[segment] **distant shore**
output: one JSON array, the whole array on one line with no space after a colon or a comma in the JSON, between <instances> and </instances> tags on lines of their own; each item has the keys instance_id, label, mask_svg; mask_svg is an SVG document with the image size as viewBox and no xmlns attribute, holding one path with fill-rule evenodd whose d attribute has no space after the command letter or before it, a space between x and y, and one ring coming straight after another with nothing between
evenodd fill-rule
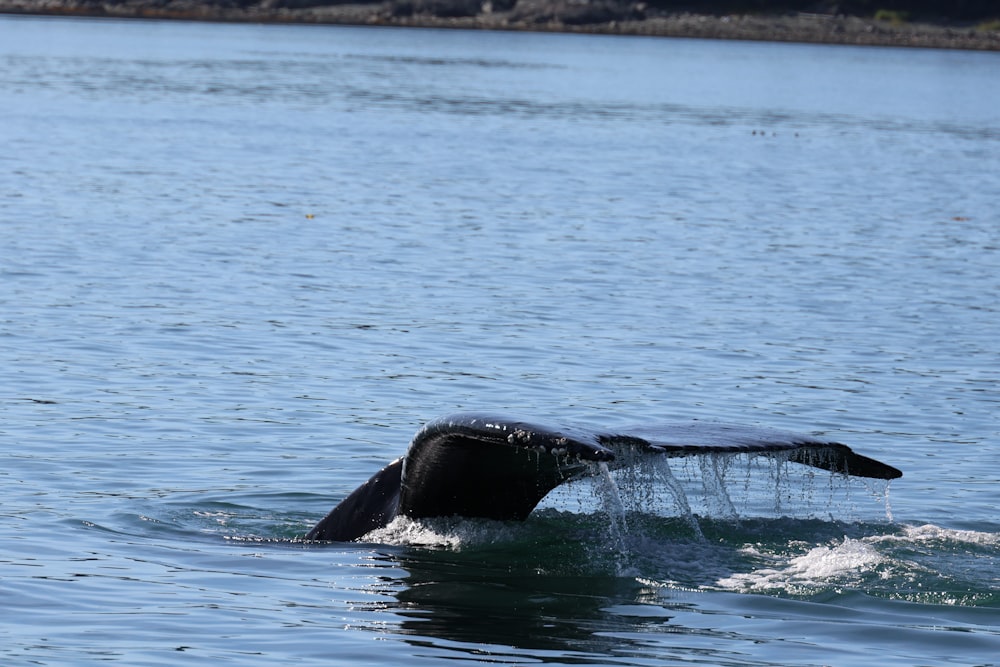
<instances>
[{"instance_id":1,"label":"distant shore","mask_svg":"<svg viewBox=\"0 0 1000 667\"><path fill-rule=\"evenodd\" d=\"M974 26L908 22L894 16L882 19L818 13L715 15L673 12L652 8L643 3L618 0L393 0L361 3L337 3L333 0L0 0L0 14L18 14L273 23L335 24L561 32L881 46L892 46L1000 51L1000 20Z\"/></svg>"}]
</instances>

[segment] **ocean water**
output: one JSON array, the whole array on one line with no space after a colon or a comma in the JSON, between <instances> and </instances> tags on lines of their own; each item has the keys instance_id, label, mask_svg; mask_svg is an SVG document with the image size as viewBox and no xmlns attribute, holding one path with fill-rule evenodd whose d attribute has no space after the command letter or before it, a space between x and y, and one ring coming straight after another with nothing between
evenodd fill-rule
<instances>
[{"instance_id":1,"label":"ocean water","mask_svg":"<svg viewBox=\"0 0 1000 667\"><path fill-rule=\"evenodd\" d=\"M0 21L0 498L0 663L18 664L258 664L417 665L456 660L491 664L1000 665L1000 208L1000 54L539 34L2 17ZM692 418L764 425L832 437L904 471L903 478L882 486L744 457L671 461L669 470L640 470L561 488L524 524L454 519L395 523L358 543L305 544L301 538L332 506L404 449L422 422L459 410L494 410L541 421L610 427Z\"/></svg>"}]
</instances>

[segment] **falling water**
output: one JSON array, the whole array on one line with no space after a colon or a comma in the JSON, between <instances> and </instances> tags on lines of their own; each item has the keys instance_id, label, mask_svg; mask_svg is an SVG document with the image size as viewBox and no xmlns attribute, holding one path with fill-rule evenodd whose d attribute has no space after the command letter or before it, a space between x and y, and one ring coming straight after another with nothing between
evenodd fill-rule
<instances>
[{"instance_id":1,"label":"falling water","mask_svg":"<svg viewBox=\"0 0 1000 667\"><path fill-rule=\"evenodd\" d=\"M864 482L871 496L878 499L883 504L886 518L890 522L894 521L889 494L891 484L888 480L865 479Z\"/></svg>"},{"instance_id":2,"label":"falling water","mask_svg":"<svg viewBox=\"0 0 1000 667\"><path fill-rule=\"evenodd\" d=\"M632 464L624 469L627 480L624 495L606 462L597 463L598 476L597 491L610 522L612 531L619 536L627 529L626 520L626 508L640 512L647 512L655 504L653 500L660 489L664 489L669 493L674 507L698 537L703 537L700 526L688 500L684 487L673 474L666 457L636 457ZM722 489L723 481L719 479L717 486Z\"/></svg>"},{"instance_id":3,"label":"falling water","mask_svg":"<svg viewBox=\"0 0 1000 667\"><path fill-rule=\"evenodd\" d=\"M683 518L689 525L700 540L704 537L699 524L692 510L685 491L678 479L674 476L666 458L661 458L656 465L657 480L673 495L674 503Z\"/></svg>"},{"instance_id":4,"label":"falling water","mask_svg":"<svg viewBox=\"0 0 1000 667\"><path fill-rule=\"evenodd\" d=\"M824 473L795 465L776 457L733 453L709 454L673 461L681 463L677 471L673 469L667 457L634 453L632 457L622 456L611 466L605 463L596 464L593 479L594 490L615 533L627 532L626 518L632 513L650 515L678 515L700 539L703 535L698 516L734 521L747 516L783 516L802 518L836 515L844 519L844 511L856 518L861 514L873 519L870 508L859 507L851 493L854 486L850 478L832 473ZM887 484L873 485L869 481L867 498L875 498L885 516L891 520Z\"/></svg>"},{"instance_id":5,"label":"falling water","mask_svg":"<svg viewBox=\"0 0 1000 667\"><path fill-rule=\"evenodd\" d=\"M732 459L728 456L698 456L698 461L702 478L702 486L707 501L713 501L714 509L725 518L737 520L739 516L726 488L724 476L729 463Z\"/></svg>"},{"instance_id":6,"label":"falling water","mask_svg":"<svg viewBox=\"0 0 1000 667\"><path fill-rule=\"evenodd\" d=\"M625 509L618 486L606 462L597 463L599 478L597 489L600 495L605 512L609 519L609 529L611 537L620 551L624 551L623 536L627 529Z\"/></svg>"}]
</instances>

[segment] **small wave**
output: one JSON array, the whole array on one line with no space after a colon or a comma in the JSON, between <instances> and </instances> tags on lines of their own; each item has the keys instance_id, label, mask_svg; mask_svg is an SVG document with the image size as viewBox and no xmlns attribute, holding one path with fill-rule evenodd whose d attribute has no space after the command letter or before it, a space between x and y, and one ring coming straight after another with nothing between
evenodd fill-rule
<instances>
[{"instance_id":1,"label":"small wave","mask_svg":"<svg viewBox=\"0 0 1000 667\"><path fill-rule=\"evenodd\" d=\"M484 520L480 521L460 518L442 518L414 520L404 516L398 516L386 526L370 532L358 541L397 546L405 546L452 550L457 550L464 547L516 540L517 531L511 526L502 522Z\"/></svg>"},{"instance_id":2,"label":"small wave","mask_svg":"<svg viewBox=\"0 0 1000 667\"><path fill-rule=\"evenodd\" d=\"M945 604L995 604L997 598L995 589L1000 533L953 529L925 524L896 526L894 532L860 537L847 537L810 548L804 553L793 555L796 543L745 546L741 551L749 562L757 561L760 565L751 571L734 573L718 579L714 587L739 592L785 593L795 595L812 595L835 588L847 587L861 589L873 595L919 602L933 602Z\"/></svg>"},{"instance_id":3,"label":"small wave","mask_svg":"<svg viewBox=\"0 0 1000 667\"><path fill-rule=\"evenodd\" d=\"M993 607L1000 604L996 583L1000 567L1000 533L953 529L932 525L835 522L786 518L726 520L701 518L702 534L695 534L683 518L627 513L616 521L603 512L584 514L548 509L535 514L526 523L454 518L414 520L403 516L367 535L360 542L405 548L403 553L420 563L437 563L442 556L453 566L470 568L470 572L495 571L568 577L583 575L656 582L658 587L672 591L723 591L810 599L859 594L919 603Z\"/></svg>"},{"instance_id":4,"label":"small wave","mask_svg":"<svg viewBox=\"0 0 1000 667\"><path fill-rule=\"evenodd\" d=\"M947 542L986 546L995 546L1000 545L1000 534L980 531L952 529L944 528L930 524L926 524L918 526L904 526L902 536L893 535L881 536L880 541L906 541L922 543L931 542Z\"/></svg>"},{"instance_id":5,"label":"small wave","mask_svg":"<svg viewBox=\"0 0 1000 667\"><path fill-rule=\"evenodd\" d=\"M886 562L886 557L864 539L854 539L846 537L841 542L831 545L814 547L805 554L791 558L784 565L768 568L763 568L747 573L737 573L718 580L717 585L724 589L742 591L799 591L806 588L826 587L833 581L856 578L863 573L871 572ZM750 556L768 558L766 554L761 553L754 547L746 547L743 551Z\"/></svg>"}]
</instances>

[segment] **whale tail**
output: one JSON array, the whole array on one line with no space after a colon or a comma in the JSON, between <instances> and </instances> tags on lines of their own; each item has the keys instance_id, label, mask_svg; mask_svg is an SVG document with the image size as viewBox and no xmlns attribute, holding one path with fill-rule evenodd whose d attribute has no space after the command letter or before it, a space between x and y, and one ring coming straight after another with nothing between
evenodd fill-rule
<instances>
[{"instance_id":1,"label":"whale tail","mask_svg":"<svg viewBox=\"0 0 1000 667\"><path fill-rule=\"evenodd\" d=\"M344 499L305 536L306 540L348 541L356 539L378 528L385 526L397 515L401 483L403 458L394 461L378 472Z\"/></svg>"},{"instance_id":2,"label":"whale tail","mask_svg":"<svg viewBox=\"0 0 1000 667\"><path fill-rule=\"evenodd\" d=\"M436 419L422 428L414 438L405 457L389 464L347 497L306 535L307 540L351 541L387 524L399 514L413 518L456 516L522 521L550 491L564 482L592 473L591 462L604 462L613 467L628 451L674 457L721 453L758 453L846 475L892 480L903 475L898 469L857 453L842 444L779 430L696 421L619 429L612 433L578 428L552 428L505 417L474 414L461 414Z\"/></svg>"}]
</instances>

